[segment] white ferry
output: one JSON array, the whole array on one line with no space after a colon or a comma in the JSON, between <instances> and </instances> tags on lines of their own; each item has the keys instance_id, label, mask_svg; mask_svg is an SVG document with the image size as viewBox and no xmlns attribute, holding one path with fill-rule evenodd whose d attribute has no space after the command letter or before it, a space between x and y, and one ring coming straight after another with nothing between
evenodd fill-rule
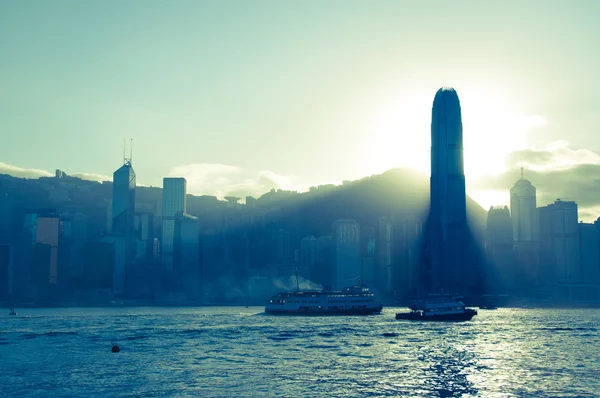
<instances>
[{"instance_id":1,"label":"white ferry","mask_svg":"<svg viewBox=\"0 0 600 398\"><path fill-rule=\"evenodd\" d=\"M309 290L301 291L282 292L273 297L265 307L265 313L269 314L288 315L365 315L379 313L383 308L382 304L377 298L374 292L364 285L354 285L356 286L346 287L339 291L334 291L327 289L320 291L313 291Z\"/></svg>"},{"instance_id":2,"label":"white ferry","mask_svg":"<svg viewBox=\"0 0 600 398\"><path fill-rule=\"evenodd\" d=\"M438 296L411 302L409 307L411 312L399 313L396 314L396 319L428 321L466 321L472 319L473 316L477 315L477 310L466 308L464 303L461 301L461 297L449 295Z\"/></svg>"}]
</instances>

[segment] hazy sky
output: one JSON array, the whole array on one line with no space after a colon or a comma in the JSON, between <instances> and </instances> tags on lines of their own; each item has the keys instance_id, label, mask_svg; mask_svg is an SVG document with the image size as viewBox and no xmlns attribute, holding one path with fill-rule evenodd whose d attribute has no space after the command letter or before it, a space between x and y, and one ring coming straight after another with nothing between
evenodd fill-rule
<instances>
[{"instance_id":1,"label":"hazy sky","mask_svg":"<svg viewBox=\"0 0 600 398\"><path fill-rule=\"evenodd\" d=\"M484 206L508 203L508 189L519 176L514 166L521 161L530 171L526 175L540 190L539 206L559 195L578 201L587 220L600 205L600 181L600 55L600 1L275 1L7 1L0 1L0 172L35 176L59 168L71 174L109 175L122 164L123 138L134 138L133 164L140 183L160 186L163 176L186 176L190 192L223 195L232 191L256 194L272 187L295 188L362 177L399 166L408 166L429 173L430 115L434 94L440 86L455 86L463 108L465 160L468 192Z\"/></svg>"}]
</instances>

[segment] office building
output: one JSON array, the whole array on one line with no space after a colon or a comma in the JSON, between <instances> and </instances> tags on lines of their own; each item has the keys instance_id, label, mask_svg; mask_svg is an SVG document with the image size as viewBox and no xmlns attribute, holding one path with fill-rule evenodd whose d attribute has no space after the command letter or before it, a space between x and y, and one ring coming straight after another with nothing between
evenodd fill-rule
<instances>
[{"instance_id":1,"label":"office building","mask_svg":"<svg viewBox=\"0 0 600 398\"><path fill-rule=\"evenodd\" d=\"M162 228L161 251L162 261L167 271L173 271L173 259L175 232L175 226L176 214L181 213L186 214L186 182L185 178L163 178L162 215Z\"/></svg>"},{"instance_id":2,"label":"office building","mask_svg":"<svg viewBox=\"0 0 600 398\"><path fill-rule=\"evenodd\" d=\"M111 228L113 235L122 236L126 238L126 261L131 261L135 256L136 247L135 242L135 228L134 224L135 212L135 199L136 175L133 169L130 159L125 159L123 166L113 173L113 185L112 208L111 216L112 222Z\"/></svg>"}]
</instances>

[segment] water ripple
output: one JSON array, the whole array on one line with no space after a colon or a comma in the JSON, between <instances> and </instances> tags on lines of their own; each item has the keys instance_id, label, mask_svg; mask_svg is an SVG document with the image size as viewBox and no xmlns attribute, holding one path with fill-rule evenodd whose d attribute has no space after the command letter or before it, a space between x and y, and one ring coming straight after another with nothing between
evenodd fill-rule
<instances>
[{"instance_id":1,"label":"water ripple","mask_svg":"<svg viewBox=\"0 0 600 398\"><path fill-rule=\"evenodd\" d=\"M18 317L2 324L0 331L0 357L3 361L0 376L0 396L223 396L325 396L365 397L370 396L435 396L439 397L470 396L526 397L543 396L579 397L600 396L600 337L598 333L600 312L593 310L523 310L501 309L481 313L469 323L398 322L394 318L395 309L385 309L383 315L375 317L333 317L305 318L260 316L262 309L233 307L187 308L23 309ZM110 352L110 341L120 344L122 351L116 355Z\"/></svg>"}]
</instances>

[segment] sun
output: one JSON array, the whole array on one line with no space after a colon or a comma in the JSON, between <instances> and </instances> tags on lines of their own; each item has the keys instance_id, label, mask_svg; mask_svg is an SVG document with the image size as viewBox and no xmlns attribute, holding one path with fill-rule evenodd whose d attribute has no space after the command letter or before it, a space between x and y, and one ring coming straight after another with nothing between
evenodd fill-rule
<instances>
[{"instance_id":1,"label":"sun","mask_svg":"<svg viewBox=\"0 0 600 398\"><path fill-rule=\"evenodd\" d=\"M526 147L526 132L524 128L524 117L519 115L517 111L511 107L509 102L501 97L472 89L466 89L458 91L461 104L463 131L463 139L465 174L467 180L474 180L484 176L494 175L506 171L505 157L510 153Z\"/></svg>"},{"instance_id":2,"label":"sun","mask_svg":"<svg viewBox=\"0 0 600 398\"><path fill-rule=\"evenodd\" d=\"M505 164L505 157L512 152L525 148L527 144L527 132L532 128L544 123L543 118L535 115L526 115L518 111L509 97L502 95L502 90L489 90L467 86L455 86L461 105L463 129L464 167L467 184L487 176L492 176L506 171L510 165ZM380 173L395 167L408 167L426 174L430 174L431 112L435 91L402 93L388 99L373 111L367 129L368 170L370 174ZM489 204L504 204L507 200L506 193L499 191L488 191L484 192L472 192L474 199L484 207L489 209Z\"/></svg>"}]
</instances>

